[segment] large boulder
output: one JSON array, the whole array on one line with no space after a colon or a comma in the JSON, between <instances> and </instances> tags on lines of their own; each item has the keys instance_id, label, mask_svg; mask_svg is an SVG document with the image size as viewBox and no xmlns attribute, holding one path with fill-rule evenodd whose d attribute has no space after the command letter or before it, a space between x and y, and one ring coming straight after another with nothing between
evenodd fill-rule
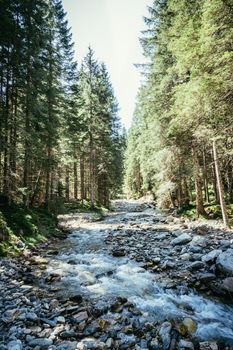
<instances>
[{"instance_id":1,"label":"large boulder","mask_svg":"<svg viewBox=\"0 0 233 350\"><path fill-rule=\"evenodd\" d=\"M173 246L185 244L189 243L192 239L191 235L187 234L188 233L184 233L182 234L176 238L171 241L171 243Z\"/></svg>"},{"instance_id":2,"label":"large boulder","mask_svg":"<svg viewBox=\"0 0 233 350\"><path fill-rule=\"evenodd\" d=\"M219 270L220 271L225 274L228 275L233 276L233 249L227 249L226 251L221 253L218 257L216 261L216 264Z\"/></svg>"}]
</instances>

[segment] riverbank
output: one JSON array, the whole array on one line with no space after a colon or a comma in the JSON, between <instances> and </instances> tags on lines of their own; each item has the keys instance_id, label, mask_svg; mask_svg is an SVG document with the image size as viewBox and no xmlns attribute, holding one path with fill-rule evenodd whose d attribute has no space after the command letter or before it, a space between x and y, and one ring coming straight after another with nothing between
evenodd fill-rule
<instances>
[{"instance_id":1,"label":"riverbank","mask_svg":"<svg viewBox=\"0 0 233 350\"><path fill-rule=\"evenodd\" d=\"M81 203L73 202L69 203L64 203L57 206L53 211L49 212L43 208L32 208L28 209L20 205L0 206L0 257L7 256L17 256L21 254L24 249L30 249L35 247L40 243L48 241L50 239L57 238L64 239L64 234L61 229L58 228L58 214L62 212L66 214L72 215L72 213L91 212L95 213L95 215L101 217L102 215L102 208L97 207L91 210L90 206L88 202Z\"/></svg>"},{"instance_id":2,"label":"riverbank","mask_svg":"<svg viewBox=\"0 0 233 350\"><path fill-rule=\"evenodd\" d=\"M133 349L137 350L156 349L172 350L177 349L204 350L233 349L233 335L232 308L209 296L207 291L203 291L201 295L192 290L183 276L177 284L175 275L169 276L170 271L183 272L179 260L183 248L193 246L190 242L195 242L195 246L201 247L203 256L207 255L211 245L199 246L196 236L216 242L209 232L202 233L204 228L199 225L196 231L186 232L182 230L190 230L187 222L176 222L177 218L172 218L156 211L148 205L120 201L116 203L116 212L108 213L103 220L95 215L77 214L62 216L59 226L66 233L72 231L65 240L56 239L42 244L31 250L25 249L23 255L18 259L6 258L1 261L1 294L0 301L1 311L0 350L42 349L59 350L92 349ZM232 241L227 245L222 242L221 247L223 253L232 248ZM181 239L183 234L191 236L179 244L173 240ZM187 259L183 268L189 272L188 265L194 263ZM157 263L153 267L147 257ZM173 259L176 265L172 266L169 256ZM177 286L168 285L172 280ZM223 237L229 233L224 230ZM190 254L202 254L190 251ZM177 224L181 232L177 232ZM164 265L164 260L170 262ZM223 279L228 277L223 273Z\"/></svg>"}]
</instances>

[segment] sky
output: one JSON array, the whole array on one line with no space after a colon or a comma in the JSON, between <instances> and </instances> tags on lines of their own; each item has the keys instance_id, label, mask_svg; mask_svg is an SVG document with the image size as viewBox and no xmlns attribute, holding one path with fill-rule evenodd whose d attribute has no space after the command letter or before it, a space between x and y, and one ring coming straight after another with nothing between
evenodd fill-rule
<instances>
[{"instance_id":1,"label":"sky","mask_svg":"<svg viewBox=\"0 0 233 350\"><path fill-rule=\"evenodd\" d=\"M152 4L152 0L62 0L73 35L73 40L75 44L75 55L79 64L87 52L88 46L91 46L95 52L97 58L105 63L108 69L115 94L119 104L120 109L119 114L125 127L129 129L132 119L135 106L137 92L140 85L141 77L138 69L133 65L145 62L139 40L141 30L146 28L143 20L143 16L147 16L148 12L147 7Z\"/></svg>"}]
</instances>

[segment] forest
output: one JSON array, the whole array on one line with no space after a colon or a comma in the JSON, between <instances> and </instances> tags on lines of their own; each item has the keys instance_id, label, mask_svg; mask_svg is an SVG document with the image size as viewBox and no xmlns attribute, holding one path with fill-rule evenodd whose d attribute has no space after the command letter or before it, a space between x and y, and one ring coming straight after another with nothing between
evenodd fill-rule
<instances>
[{"instance_id":1,"label":"forest","mask_svg":"<svg viewBox=\"0 0 233 350\"><path fill-rule=\"evenodd\" d=\"M105 64L96 60L92 48L89 49L84 60L78 64L74 58L72 37L61 0L47 0L11 0L0 2L0 117L0 190L2 203L17 204L30 208L42 206L52 212L61 200L68 201L72 199L82 201L87 200L93 206L98 203L109 207L110 197L114 196L121 189L122 178L124 138L122 134L118 114L118 106Z\"/></svg>"},{"instance_id":2,"label":"forest","mask_svg":"<svg viewBox=\"0 0 233 350\"><path fill-rule=\"evenodd\" d=\"M149 12L149 16L145 18L147 26L140 39L148 64L140 66L144 77L139 93L133 125L129 133L126 155L126 173L125 186L129 196L139 197L148 192L153 192L158 204L162 207L189 208L196 205L197 216L211 217L220 203L225 226L229 225L228 215L232 215L233 191L233 75L233 56L232 52L233 24L233 4L231 0L155 1Z\"/></svg>"}]
</instances>

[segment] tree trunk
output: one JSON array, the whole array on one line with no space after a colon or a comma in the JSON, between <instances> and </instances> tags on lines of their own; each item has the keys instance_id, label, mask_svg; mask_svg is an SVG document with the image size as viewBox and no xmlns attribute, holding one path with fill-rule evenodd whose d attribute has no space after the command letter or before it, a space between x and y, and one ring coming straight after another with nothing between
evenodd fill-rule
<instances>
[{"instance_id":1,"label":"tree trunk","mask_svg":"<svg viewBox=\"0 0 233 350\"><path fill-rule=\"evenodd\" d=\"M74 199L77 200L78 198L78 177L77 166L77 162L76 160L73 164L74 176Z\"/></svg>"},{"instance_id":2,"label":"tree trunk","mask_svg":"<svg viewBox=\"0 0 233 350\"><path fill-rule=\"evenodd\" d=\"M204 145L203 150L203 167L204 183L205 199L208 203L210 202L208 184L208 171L206 163L206 150Z\"/></svg>"},{"instance_id":3,"label":"tree trunk","mask_svg":"<svg viewBox=\"0 0 233 350\"><path fill-rule=\"evenodd\" d=\"M70 167L66 166L66 199L67 203L69 201L70 193L69 194L70 190L70 173L69 168Z\"/></svg>"},{"instance_id":4,"label":"tree trunk","mask_svg":"<svg viewBox=\"0 0 233 350\"><path fill-rule=\"evenodd\" d=\"M198 218L201 214L202 215L206 216L207 215L205 211L203 202L202 185L202 181L200 173L200 166L198 157L197 150L195 146L194 145L192 150L193 152L194 176L195 180L196 198L196 211Z\"/></svg>"},{"instance_id":5,"label":"tree trunk","mask_svg":"<svg viewBox=\"0 0 233 350\"><path fill-rule=\"evenodd\" d=\"M90 203L91 207L94 207L95 194L94 191L95 187L94 170L94 160L93 149L92 136L90 136L90 150L89 167L90 176L89 179L89 183L90 199Z\"/></svg>"},{"instance_id":6,"label":"tree trunk","mask_svg":"<svg viewBox=\"0 0 233 350\"><path fill-rule=\"evenodd\" d=\"M80 184L81 198L82 204L85 197L85 190L84 186L85 188L84 177L84 157L82 154L80 157Z\"/></svg>"},{"instance_id":7,"label":"tree trunk","mask_svg":"<svg viewBox=\"0 0 233 350\"><path fill-rule=\"evenodd\" d=\"M226 203L225 205L224 194L223 192L221 174L219 169L219 165L216 146L216 142L214 139L213 144L213 150L215 169L217 181L217 186L219 195L220 203L222 214L224 225L228 228L230 228L229 219L227 214Z\"/></svg>"}]
</instances>

